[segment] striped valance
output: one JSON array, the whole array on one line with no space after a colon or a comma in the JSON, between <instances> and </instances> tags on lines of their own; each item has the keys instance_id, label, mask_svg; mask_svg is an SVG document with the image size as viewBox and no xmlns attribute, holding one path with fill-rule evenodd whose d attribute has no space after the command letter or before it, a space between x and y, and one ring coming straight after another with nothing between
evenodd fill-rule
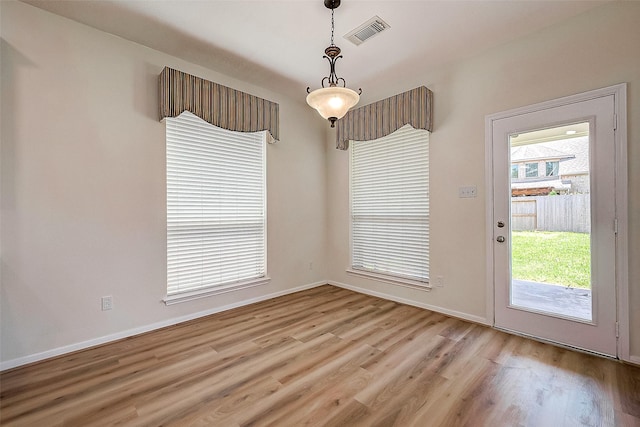
<instances>
[{"instance_id":1,"label":"striped valance","mask_svg":"<svg viewBox=\"0 0 640 427\"><path fill-rule=\"evenodd\" d=\"M350 111L341 119L337 121L337 129L336 148L344 150L348 149L349 140L364 141L376 139L389 135L403 126L409 124L416 129L432 130L432 103L433 93L427 88L423 86L417 88Z\"/></svg>"},{"instance_id":2,"label":"striped valance","mask_svg":"<svg viewBox=\"0 0 640 427\"><path fill-rule=\"evenodd\" d=\"M169 117L178 117L183 111L188 111L208 122L218 127L233 131L248 132L267 131L269 143L273 143L279 139L279 105L275 103L180 71L165 67L159 77L160 95L160 120Z\"/></svg>"}]
</instances>

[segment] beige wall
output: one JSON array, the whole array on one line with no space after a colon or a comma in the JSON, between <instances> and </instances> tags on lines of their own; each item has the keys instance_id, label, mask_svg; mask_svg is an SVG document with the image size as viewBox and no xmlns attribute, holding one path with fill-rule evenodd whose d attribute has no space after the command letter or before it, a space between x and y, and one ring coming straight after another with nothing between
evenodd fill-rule
<instances>
[{"instance_id":1,"label":"beige wall","mask_svg":"<svg viewBox=\"0 0 640 427\"><path fill-rule=\"evenodd\" d=\"M2 211L1 361L8 367L19 357L21 362L56 349L69 350L77 346L171 322L203 312L310 284L325 279L325 167L324 122L301 100L293 100L79 24L22 3L2 1L1 6ZM170 306L160 302L166 294L165 124L158 121L157 94L157 75L167 65L280 103L281 141L267 147L268 272L273 281L264 286ZM114 309L107 312L100 311L100 296L113 295Z\"/></svg>"},{"instance_id":2,"label":"beige wall","mask_svg":"<svg viewBox=\"0 0 640 427\"><path fill-rule=\"evenodd\" d=\"M131 333L328 279L475 320L491 322L487 307L485 235L486 208L484 119L487 114L628 81L628 160L629 170L631 354L640 357L640 312L640 226L640 27L640 3L616 2L466 60L387 87L385 97L424 84L434 91L435 129L431 137L431 276L444 276L444 287L424 293L348 275L345 270L349 263L348 153L333 149L333 132L326 137L327 125L305 106L303 97L294 100L56 16L19 2L1 1L1 94L1 249L0 360L5 367L94 342ZM165 294L165 242L164 125L157 120L156 77L166 65L281 103L281 142L268 148L268 269L272 280L270 285L166 307L161 301ZM477 185L478 198L458 199L458 186ZM113 295L114 310L100 312L100 296Z\"/></svg>"},{"instance_id":3,"label":"beige wall","mask_svg":"<svg viewBox=\"0 0 640 427\"><path fill-rule=\"evenodd\" d=\"M433 307L477 321L492 323L492 313L487 312L486 257L486 221L485 152L485 116L510 109L628 81L628 102L629 238L631 355L640 356L640 231L640 27L640 2L616 2L597 8L564 23L481 53L471 59L430 72L413 81L401 81L394 87L389 87L386 97L424 84L434 92L434 130L430 138L431 277L443 276L445 285L428 292L416 291L352 276L344 271L349 264L348 153L334 149L334 133L329 133L327 140L328 205L329 241L329 279L424 306ZM473 185L478 186L478 197L474 199L457 198L458 187Z\"/></svg>"}]
</instances>

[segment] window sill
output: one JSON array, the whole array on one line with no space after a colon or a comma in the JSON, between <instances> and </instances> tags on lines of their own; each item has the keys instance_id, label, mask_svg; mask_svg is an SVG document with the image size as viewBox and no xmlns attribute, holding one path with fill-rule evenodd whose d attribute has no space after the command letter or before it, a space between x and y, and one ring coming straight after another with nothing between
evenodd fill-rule
<instances>
[{"instance_id":1,"label":"window sill","mask_svg":"<svg viewBox=\"0 0 640 427\"><path fill-rule=\"evenodd\" d=\"M270 282L271 278L266 276L264 277L250 280L226 285L220 287L210 288L171 295L166 296L162 301L167 305L170 305L221 294L241 290L266 284Z\"/></svg>"},{"instance_id":2,"label":"window sill","mask_svg":"<svg viewBox=\"0 0 640 427\"><path fill-rule=\"evenodd\" d=\"M425 291L430 291L432 287L429 282L423 282L395 276L391 276L364 270L351 269L347 269L346 273L374 280L385 283L402 286L413 289Z\"/></svg>"}]
</instances>

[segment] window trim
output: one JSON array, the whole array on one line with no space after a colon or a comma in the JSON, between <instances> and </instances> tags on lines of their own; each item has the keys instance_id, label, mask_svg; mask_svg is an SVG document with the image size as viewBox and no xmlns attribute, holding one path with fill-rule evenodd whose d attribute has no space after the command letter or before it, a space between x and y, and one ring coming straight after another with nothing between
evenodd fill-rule
<instances>
[{"instance_id":1,"label":"window trim","mask_svg":"<svg viewBox=\"0 0 640 427\"><path fill-rule=\"evenodd\" d=\"M268 284L272 279L266 274L264 277L240 282L235 282L226 286L217 287L215 288L206 288L193 291L180 293L167 296L161 300L167 306L198 299L246 289L263 285Z\"/></svg>"},{"instance_id":2,"label":"window trim","mask_svg":"<svg viewBox=\"0 0 640 427\"><path fill-rule=\"evenodd\" d=\"M352 275L366 278L380 282L407 287L408 288L424 291L431 291L433 286L431 285L430 281L424 282L398 276L388 275L367 270L362 269L358 269L354 267L350 267L345 270L347 273Z\"/></svg>"}]
</instances>

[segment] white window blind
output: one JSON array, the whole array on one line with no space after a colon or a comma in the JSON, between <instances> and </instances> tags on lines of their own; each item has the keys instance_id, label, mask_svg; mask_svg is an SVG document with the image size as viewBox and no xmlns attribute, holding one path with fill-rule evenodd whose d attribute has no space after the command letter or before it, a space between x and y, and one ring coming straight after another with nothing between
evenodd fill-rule
<instances>
[{"instance_id":1,"label":"white window blind","mask_svg":"<svg viewBox=\"0 0 640 427\"><path fill-rule=\"evenodd\" d=\"M233 132L216 127L185 111L179 117L166 119L167 193L167 294L171 295L204 290L224 290L249 280L264 277L266 273L265 204L265 132L249 133Z\"/></svg>"},{"instance_id":2,"label":"white window blind","mask_svg":"<svg viewBox=\"0 0 640 427\"><path fill-rule=\"evenodd\" d=\"M351 145L352 268L413 281L428 287L429 266L429 133L407 125L390 135L373 141L355 141Z\"/></svg>"}]
</instances>

